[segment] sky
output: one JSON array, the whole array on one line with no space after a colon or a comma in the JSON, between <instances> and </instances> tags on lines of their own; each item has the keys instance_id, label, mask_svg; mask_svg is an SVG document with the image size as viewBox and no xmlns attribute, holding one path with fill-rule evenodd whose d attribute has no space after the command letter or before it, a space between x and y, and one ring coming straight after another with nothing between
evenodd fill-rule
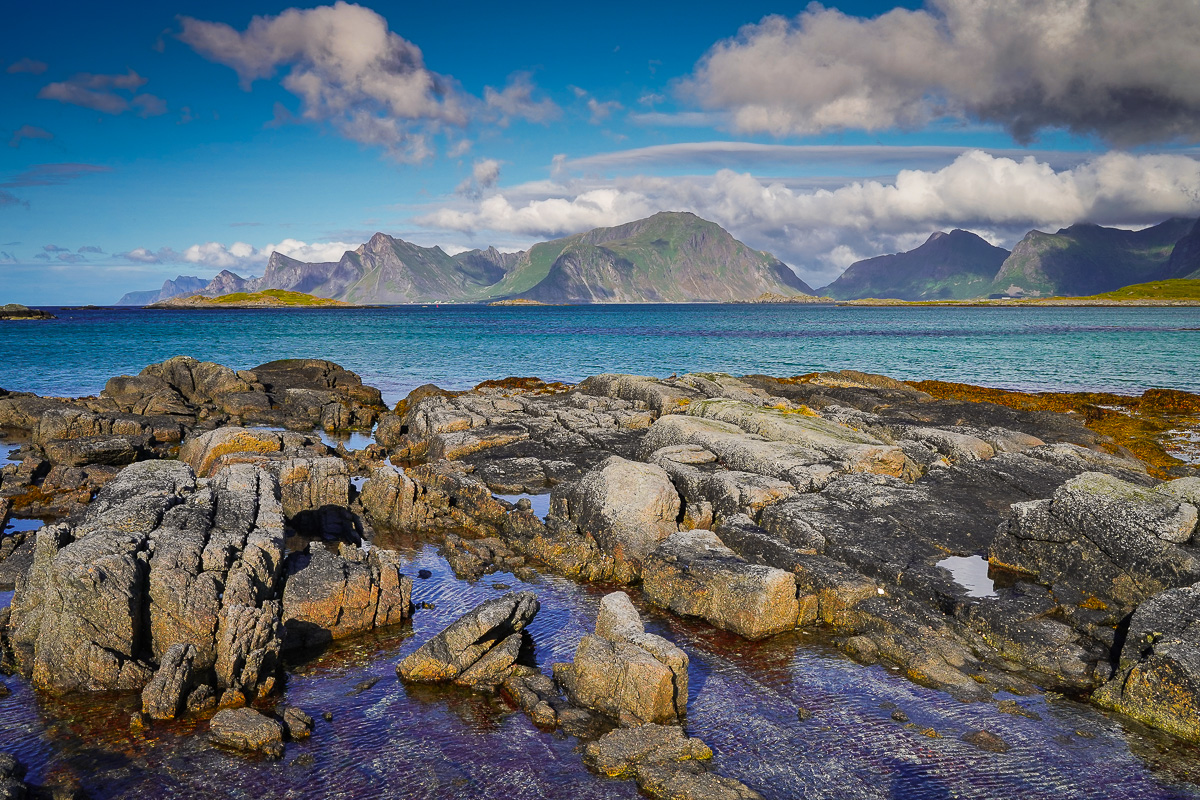
<instances>
[{"instance_id":1,"label":"sky","mask_svg":"<svg viewBox=\"0 0 1200 800\"><path fill-rule=\"evenodd\" d=\"M0 35L0 301L34 304L113 303L128 290L154 289L175 275L260 274L272 250L310 261L335 260L379 231L449 252L492 245L506 250L667 210L687 210L717 222L752 247L773 252L815 288L827 284L855 260L913 248L937 230L967 229L1009 248L1031 229L1054 230L1080 221L1134 228L1200 212L1200 4L1182 0L930 0L924 3L610 2L602 6L536 2L513 4L190 2L10 3Z\"/></svg>"}]
</instances>

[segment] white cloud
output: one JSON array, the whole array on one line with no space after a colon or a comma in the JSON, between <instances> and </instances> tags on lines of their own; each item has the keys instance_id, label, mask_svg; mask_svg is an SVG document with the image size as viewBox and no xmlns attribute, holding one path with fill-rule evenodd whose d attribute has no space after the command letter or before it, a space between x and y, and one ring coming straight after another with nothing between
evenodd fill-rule
<instances>
[{"instance_id":1,"label":"white cloud","mask_svg":"<svg viewBox=\"0 0 1200 800\"><path fill-rule=\"evenodd\" d=\"M341 1L332 5L307 9L289 8L275 16L255 16L243 32L226 24L183 17L180 38L207 59L235 68L247 91L255 80L272 78L281 67L288 70L281 82L284 88L301 99L301 117L310 122L327 122L348 139L384 148L391 157L408 162L422 161L433 154L427 136L448 126L463 127L477 114L505 124L512 117L544 122L558 112L550 100L535 98L536 91L527 73L516 73L501 91L487 86L483 101L463 92L455 80L426 68L420 48L389 29L387 19L369 8Z\"/></svg>"},{"instance_id":2,"label":"white cloud","mask_svg":"<svg viewBox=\"0 0 1200 800\"><path fill-rule=\"evenodd\" d=\"M474 162L471 174L458 185L455 190L455 194L478 197L484 192L495 187L499 180L502 162L494 159L481 159Z\"/></svg>"},{"instance_id":3,"label":"white cloud","mask_svg":"<svg viewBox=\"0 0 1200 800\"><path fill-rule=\"evenodd\" d=\"M589 120L591 124L599 124L605 121L616 111L620 110L624 107L617 101L608 101L602 102L593 97L587 100L587 106L590 113L590 118Z\"/></svg>"},{"instance_id":4,"label":"white cloud","mask_svg":"<svg viewBox=\"0 0 1200 800\"><path fill-rule=\"evenodd\" d=\"M892 181L862 180L833 189L807 189L726 169L709 176L673 177L632 176L613 179L558 179L502 189L474 202L461 201L420 216L417 222L435 228L466 233L499 232L535 237L564 235L591 228L624 223L663 210L688 210L721 224L753 247L770 250L818 283L833 277L852 260L913 247L935 230L962 227L1008 245L1030 228L1056 229L1080 221L1129 226L1151 224L1173 216L1200 215L1200 161L1181 155L1131 155L1114 151L1062 170L1029 156L1018 160L970 150L939 170L901 170Z\"/></svg>"},{"instance_id":5,"label":"white cloud","mask_svg":"<svg viewBox=\"0 0 1200 800\"><path fill-rule=\"evenodd\" d=\"M874 18L853 17L815 3L794 19L773 16L743 28L735 38L716 44L697 65L693 75L680 86L683 94L708 109L731 114L737 131L793 135L847 128L872 130L918 126L945 115L1001 124L1020 140L1028 140L1043 128L1060 127L1124 144L1200 137L1200 3L1126 0L930 0L926 8L914 11L898 8Z\"/></svg>"},{"instance_id":6,"label":"white cloud","mask_svg":"<svg viewBox=\"0 0 1200 800\"><path fill-rule=\"evenodd\" d=\"M344 242L308 243L291 238L259 248L245 242L226 244L218 242L197 243L186 248L181 252L165 247L155 251L142 247L112 256L116 259L146 264L192 264L216 270L228 269L234 271L262 270L272 252L278 252L286 256L308 262L338 261L346 251L356 249L359 245Z\"/></svg>"}]
</instances>

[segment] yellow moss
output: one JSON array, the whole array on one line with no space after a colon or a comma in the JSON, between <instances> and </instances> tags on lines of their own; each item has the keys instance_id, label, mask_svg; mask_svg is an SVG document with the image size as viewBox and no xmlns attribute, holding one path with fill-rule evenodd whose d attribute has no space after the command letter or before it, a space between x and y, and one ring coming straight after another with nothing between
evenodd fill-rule
<instances>
[{"instance_id":1,"label":"yellow moss","mask_svg":"<svg viewBox=\"0 0 1200 800\"><path fill-rule=\"evenodd\" d=\"M1092 610L1099 610L1103 611L1108 609L1108 605L1098 598L1090 596L1083 602L1079 604L1081 608Z\"/></svg>"}]
</instances>

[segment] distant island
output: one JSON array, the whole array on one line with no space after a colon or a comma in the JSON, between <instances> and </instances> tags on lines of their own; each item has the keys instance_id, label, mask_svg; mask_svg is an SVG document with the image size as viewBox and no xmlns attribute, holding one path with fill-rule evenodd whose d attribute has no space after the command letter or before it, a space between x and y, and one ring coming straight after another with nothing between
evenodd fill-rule
<instances>
[{"instance_id":1,"label":"distant island","mask_svg":"<svg viewBox=\"0 0 1200 800\"><path fill-rule=\"evenodd\" d=\"M645 219L536 244L526 251L505 254L493 247L449 255L439 247L423 247L380 233L336 262L307 263L273 252L262 277L246 279L225 269L210 281L186 275L163 283L159 291L129 292L117 305L155 306L182 297L224 298L280 291L355 304L497 304L510 305L626 303L811 303L841 301L864 305L1042 299L1051 304L1067 304L1068 297L1095 305L1106 305L1105 293L1154 282L1200 279L1200 221L1179 217L1136 231L1079 223L1052 233L1031 230L1010 252L968 231L936 232L912 251L873 257L853 263L835 280L816 291L773 254L748 247L718 225L687 212L661 212ZM1186 303L1186 298L1141 297L1141 304ZM198 301L180 307L210 307Z\"/></svg>"},{"instance_id":2,"label":"distant island","mask_svg":"<svg viewBox=\"0 0 1200 800\"><path fill-rule=\"evenodd\" d=\"M492 306L546 306L555 304L546 303L534 300L519 298L515 298L491 302L486 305Z\"/></svg>"},{"instance_id":3,"label":"distant island","mask_svg":"<svg viewBox=\"0 0 1200 800\"><path fill-rule=\"evenodd\" d=\"M991 298L968 300L935 300L913 301L885 298L865 298L837 302L842 306L1058 306L1090 306L1095 307L1118 306L1200 306L1200 279L1171 279L1131 285L1113 291L1087 296L1064 296L1040 298Z\"/></svg>"},{"instance_id":4,"label":"distant island","mask_svg":"<svg viewBox=\"0 0 1200 800\"><path fill-rule=\"evenodd\" d=\"M147 308L164 309L254 308L312 308L347 307L353 305L337 300L319 297L305 293L281 290L264 290L256 293L238 292L212 297L197 295L185 297L176 297L151 304Z\"/></svg>"},{"instance_id":5,"label":"distant island","mask_svg":"<svg viewBox=\"0 0 1200 800\"><path fill-rule=\"evenodd\" d=\"M36 309L32 309L23 305L14 303L0 306L0 320L9 320L13 321L22 320L40 320L57 319L54 315L42 310Z\"/></svg>"}]
</instances>

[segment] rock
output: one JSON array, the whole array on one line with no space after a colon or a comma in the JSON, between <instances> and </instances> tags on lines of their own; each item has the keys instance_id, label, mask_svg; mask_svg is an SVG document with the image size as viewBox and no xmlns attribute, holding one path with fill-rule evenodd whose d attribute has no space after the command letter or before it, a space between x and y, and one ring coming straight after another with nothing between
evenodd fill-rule
<instances>
[{"instance_id":1,"label":"rock","mask_svg":"<svg viewBox=\"0 0 1200 800\"><path fill-rule=\"evenodd\" d=\"M132 463L137 460L142 449L142 442L139 437L119 436L92 436L64 440L56 439L48 441L42 447L48 459L56 465L74 466L97 465L124 465Z\"/></svg>"},{"instance_id":2,"label":"rock","mask_svg":"<svg viewBox=\"0 0 1200 800\"><path fill-rule=\"evenodd\" d=\"M632 727L615 729L599 739L584 745L584 762L591 769L609 778L634 778L639 766L692 760L701 761L712 759L713 752L700 738L688 738L681 727L672 725L642 724Z\"/></svg>"},{"instance_id":3,"label":"rock","mask_svg":"<svg viewBox=\"0 0 1200 800\"><path fill-rule=\"evenodd\" d=\"M246 752L257 752L273 759L280 759L284 753L283 738L283 726L277 721L249 708L219 710L210 721L210 741L219 746Z\"/></svg>"},{"instance_id":4,"label":"rock","mask_svg":"<svg viewBox=\"0 0 1200 800\"><path fill-rule=\"evenodd\" d=\"M275 480L251 465L237 465L215 475L206 486L198 486L190 467L177 461L149 461L128 466L93 499L79 523L42 528L38 533L33 565L19 583L12 602L11 638L18 657L39 688L57 692L143 689L154 674L146 658L162 661L175 644L193 645L193 670L215 669L219 687L245 688L253 695L273 687L279 646L277 597L283 550L283 523Z\"/></svg>"},{"instance_id":5,"label":"rock","mask_svg":"<svg viewBox=\"0 0 1200 800\"><path fill-rule=\"evenodd\" d=\"M595 395L613 397L642 404L659 414L670 414L684 411L692 401L703 399L704 395L689 386L671 385L651 377L633 375L603 374L587 378L579 387L584 392Z\"/></svg>"},{"instance_id":6,"label":"rock","mask_svg":"<svg viewBox=\"0 0 1200 800\"><path fill-rule=\"evenodd\" d=\"M1131 616L1124 645L1121 649L1117 675L1092 695L1096 702L1184 739L1200 742L1200 587L1192 586L1167 590L1142 603Z\"/></svg>"},{"instance_id":7,"label":"rock","mask_svg":"<svg viewBox=\"0 0 1200 800\"><path fill-rule=\"evenodd\" d=\"M675 532L680 505L679 497L666 472L661 467L629 461L614 455L575 484L553 495L552 506L561 509L565 506L565 513L580 529L593 537L602 550L616 558L620 572L627 582L639 576L643 561L663 539Z\"/></svg>"},{"instance_id":8,"label":"rock","mask_svg":"<svg viewBox=\"0 0 1200 800\"><path fill-rule=\"evenodd\" d=\"M991 752L1002 753L1006 752L1010 749L1008 744L1000 737L986 730L979 730L966 733L961 737L963 741L978 747L979 749Z\"/></svg>"},{"instance_id":9,"label":"rock","mask_svg":"<svg viewBox=\"0 0 1200 800\"><path fill-rule=\"evenodd\" d=\"M311 716L298 707L289 705L284 708L280 716L288 738L293 741L297 741L310 737L315 725Z\"/></svg>"},{"instance_id":10,"label":"rock","mask_svg":"<svg viewBox=\"0 0 1200 800\"><path fill-rule=\"evenodd\" d=\"M717 627L754 639L793 629L797 626L799 611L796 583L792 575L780 569L748 563L723 544L711 531L693 530L673 533L647 558L643 570L643 590L651 603L683 615L701 617Z\"/></svg>"},{"instance_id":11,"label":"rock","mask_svg":"<svg viewBox=\"0 0 1200 800\"><path fill-rule=\"evenodd\" d=\"M418 682L455 681L499 645L505 645L504 658L512 644L505 644L513 635L522 632L536 614L540 604L532 592L507 593L482 604L453 623L404 659L397 667L397 672L404 680ZM496 677L490 671L486 677ZM485 667L496 662L490 660Z\"/></svg>"},{"instance_id":12,"label":"rock","mask_svg":"<svg viewBox=\"0 0 1200 800\"><path fill-rule=\"evenodd\" d=\"M351 546L346 551L350 559L335 555L323 546L313 544L310 555L294 554L289 558L289 573L283 595L283 617L287 647L310 647L401 621L411 614L411 579L398 572L398 555L372 548L369 552Z\"/></svg>"},{"instance_id":13,"label":"rock","mask_svg":"<svg viewBox=\"0 0 1200 800\"><path fill-rule=\"evenodd\" d=\"M271 460L281 460L288 457L303 456L318 458L327 456L331 450L317 438L310 435L261 429L234 427L222 427L193 436L185 441L179 450L179 459L192 467L198 476L207 477L222 467L237 463L254 463L262 465Z\"/></svg>"},{"instance_id":14,"label":"rock","mask_svg":"<svg viewBox=\"0 0 1200 800\"><path fill-rule=\"evenodd\" d=\"M838 472L872 472L910 480L916 479L921 473L899 447L884 442L873 436L815 415L763 407L726 399L711 399L689 405L687 415L731 423L747 433L758 435L769 441L791 443L820 452L829 460L838 463Z\"/></svg>"},{"instance_id":15,"label":"rock","mask_svg":"<svg viewBox=\"0 0 1200 800\"><path fill-rule=\"evenodd\" d=\"M621 591L603 597L597 619L596 634L586 634L578 646L573 664L555 666L555 676L572 702L619 719L627 715L639 721L660 723L673 721L686 713L688 657L683 651L662 637L645 632L640 617L627 596Z\"/></svg>"},{"instance_id":16,"label":"rock","mask_svg":"<svg viewBox=\"0 0 1200 800\"><path fill-rule=\"evenodd\" d=\"M1062 485L1051 499L1014 504L1012 518L1003 527L990 548L989 559L993 564L1035 576L1043 585L1087 587L1088 593L1117 610L1128 610L1162 590L1200 581L1200 562L1194 552L1179 546L1190 539L1196 524L1197 508L1164 492L1151 491L1101 473L1086 472Z\"/></svg>"},{"instance_id":17,"label":"rock","mask_svg":"<svg viewBox=\"0 0 1200 800\"><path fill-rule=\"evenodd\" d=\"M180 642L168 649L161 661L159 667L142 693L142 711L152 719L165 720L174 719L184 706L184 700L189 690L193 678L192 667L197 652L193 645Z\"/></svg>"},{"instance_id":18,"label":"rock","mask_svg":"<svg viewBox=\"0 0 1200 800\"><path fill-rule=\"evenodd\" d=\"M700 739L687 737L680 727L648 724L612 730L596 741L586 744L583 761L592 769L608 777L634 779L643 793L650 797L667 799L672 798L715 800L762 800L760 795L739 782L716 775L703 769L699 764L712 758L712 751Z\"/></svg>"}]
</instances>

